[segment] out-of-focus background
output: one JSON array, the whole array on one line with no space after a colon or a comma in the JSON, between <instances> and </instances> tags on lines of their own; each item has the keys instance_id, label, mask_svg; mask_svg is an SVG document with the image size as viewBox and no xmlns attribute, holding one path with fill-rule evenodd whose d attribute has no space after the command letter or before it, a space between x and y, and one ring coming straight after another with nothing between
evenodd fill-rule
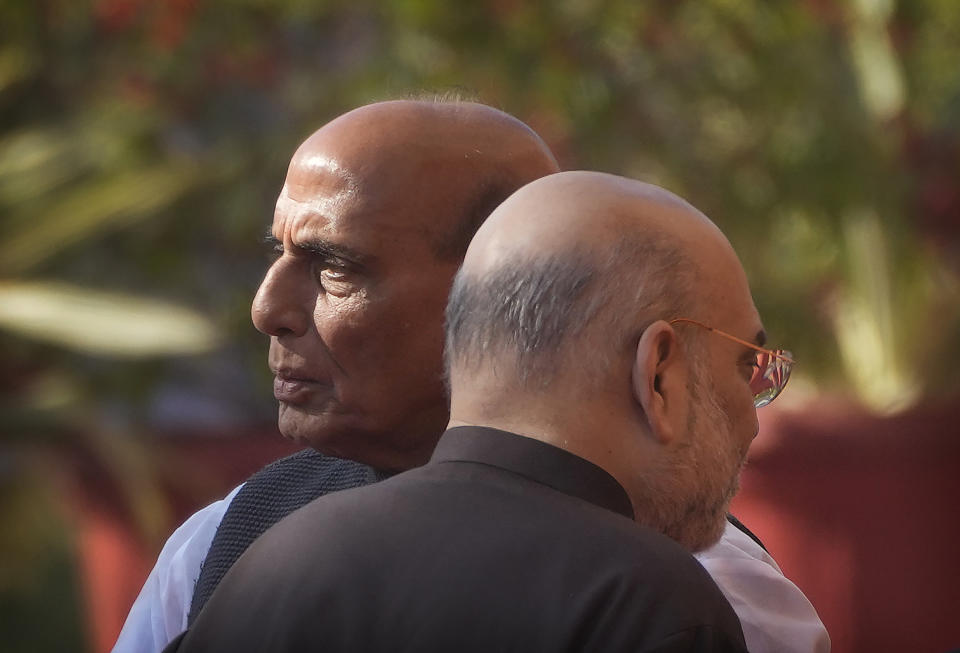
<instances>
[{"instance_id":1,"label":"out-of-focus background","mask_svg":"<svg viewBox=\"0 0 960 653\"><path fill-rule=\"evenodd\" d=\"M686 197L721 225L741 255L772 341L792 349L800 363L786 395L760 414L762 426L735 508L818 607L839 651L941 651L960 646L960 216L960 3L950 0L537 0L233 0L4 0L0 8L0 616L4 651L108 651L166 535L194 509L221 495L264 462L292 449L276 433L264 338L249 325L248 305L267 263L262 241L290 155L301 140L333 116L364 103L419 92L465 89L527 121L547 139L566 168L600 169L656 182Z\"/></svg>"}]
</instances>

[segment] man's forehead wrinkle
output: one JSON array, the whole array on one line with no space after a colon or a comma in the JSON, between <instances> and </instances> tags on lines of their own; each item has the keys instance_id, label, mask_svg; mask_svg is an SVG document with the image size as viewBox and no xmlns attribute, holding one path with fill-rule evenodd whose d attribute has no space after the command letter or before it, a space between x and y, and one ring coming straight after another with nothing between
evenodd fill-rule
<instances>
[{"instance_id":1,"label":"man's forehead wrinkle","mask_svg":"<svg viewBox=\"0 0 960 653\"><path fill-rule=\"evenodd\" d=\"M332 221L337 214L343 212L345 207L356 197L352 192L337 192L333 193L295 194L286 193L277 201L278 212L282 212L287 220L292 220L298 224L308 221L312 218L319 217Z\"/></svg>"},{"instance_id":2,"label":"man's forehead wrinkle","mask_svg":"<svg viewBox=\"0 0 960 653\"><path fill-rule=\"evenodd\" d=\"M308 161L300 162L291 167L281 193L281 198L286 197L293 201L305 204L316 204L323 205L332 202L343 203L360 196L360 185L355 175L345 169L332 159L318 156L315 160L316 165Z\"/></svg>"},{"instance_id":3,"label":"man's forehead wrinkle","mask_svg":"<svg viewBox=\"0 0 960 653\"><path fill-rule=\"evenodd\" d=\"M338 223L339 217L347 213L351 205L358 202L362 197L352 176L335 171L332 175L327 168L320 168L320 174L312 174L304 175L301 167L296 175L289 175L277 201L274 219L275 230L282 232L288 231L300 234L304 232L314 232L324 225Z\"/></svg>"}]
</instances>

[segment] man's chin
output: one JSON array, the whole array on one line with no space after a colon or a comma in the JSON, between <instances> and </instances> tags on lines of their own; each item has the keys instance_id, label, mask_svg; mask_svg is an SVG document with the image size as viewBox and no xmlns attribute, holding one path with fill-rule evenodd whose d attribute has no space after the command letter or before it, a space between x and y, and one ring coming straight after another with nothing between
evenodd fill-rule
<instances>
[{"instance_id":1,"label":"man's chin","mask_svg":"<svg viewBox=\"0 0 960 653\"><path fill-rule=\"evenodd\" d=\"M286 406L281 403L278 418L278 429L285 438L329 456L350 460L382 469L404 469L413 465L395 461L396 452L384 434L390 432L373 427L355 415L339 412L309 413L295 406Z\"/></svg>"},{"instance_id":2,"label":"man's chin","mask_svg":"<svg viewBox=\"0 0 960 653\"><path fill-rule=\"evenodd\" d=\"M325 453L333 453L329 449L341 436L345 432L349 432L349 426L346 422L345 416L332 413L312 413L305 411L298 407L280 402L278 414L278 429L284 437L300 444L311 447Z\"/></svg>"},{"instance_id":3,"label":"man's chin","mask_svg":"<svg viewBox=\"0 0 960 653\"><path fill-rule=\"evenodd\" d=\"M703 530L689 548L694 552L699 552L709 548L718 543L722 537L727 524L727 515L729 511L732 498L737 492L739 488L738 476L731 484L728 489L722 500L716 504L716 508L712 513L712 518L706 521L713 524L712 528Z\"/></svg>"},{"instance_id":4,"label":"man's chin","mask_svg":"<svg viewBox=\"0 0 960 653\"><path fill-rule=\"evenodd\" d=\"M698 553L710 548L719 542L724 532L726 525L726 512L721 516L715 520L713 528L697 534L695 539L688 544L687 548L694 553Z\"/></svg>"}]
</instances>

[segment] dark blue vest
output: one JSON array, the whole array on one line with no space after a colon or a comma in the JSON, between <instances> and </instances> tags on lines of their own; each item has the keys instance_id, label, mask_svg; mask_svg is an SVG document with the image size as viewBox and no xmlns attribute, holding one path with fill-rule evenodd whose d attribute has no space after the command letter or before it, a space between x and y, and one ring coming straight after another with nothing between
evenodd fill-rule
<instances>
[{"instance_id":1,"label":"dark blue vest","mask_svg":"<svg viewBox=\"0 0 960 653\"><path fill-rule=\"evenodd\" d=\"M195 587L187 625L192 624L203 606L228 570L256 538L273 525L298 508L327 493L369 484L386 478L388 474L379 472L371 467L352 461L327 456L311 449L306 449L268 465L249 478L231 502L219 526L200 571Z\"/></svg>"}]
</instances>

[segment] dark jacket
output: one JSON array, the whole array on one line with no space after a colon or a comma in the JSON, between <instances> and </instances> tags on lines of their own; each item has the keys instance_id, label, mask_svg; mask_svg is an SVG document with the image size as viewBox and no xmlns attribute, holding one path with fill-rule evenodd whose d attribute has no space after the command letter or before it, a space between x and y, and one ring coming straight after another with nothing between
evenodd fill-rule
<instances>
[{"instance_id":1,"label":"dark jacket","mask_svg":"<svg viewBox=\"0 0 960 653\"><path fill-rule=\"evenodd\" d=\"M386 651L745 651L740 625L734 613L704 569L676 543L633 522L630 503L623 489L605 472L568 452L522 436L486 428L460 427L444 434L429 464L379 483L326 496L291 514L254 543L227 574L189 631L171 644L167 651L326 651L359 653Z\"/></svg>"}]
</instances>

